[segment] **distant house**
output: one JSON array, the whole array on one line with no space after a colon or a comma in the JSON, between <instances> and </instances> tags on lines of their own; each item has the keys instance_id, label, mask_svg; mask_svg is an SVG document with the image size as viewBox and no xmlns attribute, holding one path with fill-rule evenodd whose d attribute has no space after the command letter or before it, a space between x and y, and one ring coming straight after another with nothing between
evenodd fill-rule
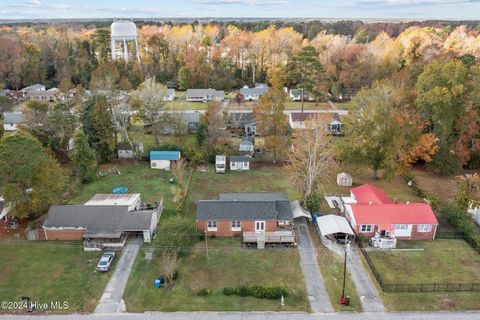
<instances>
[{"instance_id":1,"label":"distant house","mask_svg":"<svg viewBox=\"0 0 480 320\"><path fill-rule=\"evenodd\" d=\"M227 129L239 130L243 130L246 134L253 135L257 135L257 122L255 116L252 112L229 112L228 117Z\"/></svg>"},{"instance_id":2,"label":"distant house","mask_svg":"<svg viewBox=\"0 0 480 320\"><path fill-rule=\"evenodd\" d=\"M250 167L250 163L252 159L251 157L247 156L230 156L229 158L230 166L230 170L233 171L248 171Z\"/></svg>"},{"instance_id":3,"label":"distant house","mask_svg":"<svg viewBox=\"0 0 480 320\"><path fill-rule=\"evenodd\" d=\"M46 89L46 87L44 85L40 84L37 83L37 84L32 85L24 88L20 90L21 93L25 95L26 94L30 91L45 91Z\"/></svg>"},{"instance_id":4,"label":"distant house","mask_svg":"<svg viewBox=\"0 0 480 320\"><path fill-rule=\"evenodd\" d=\"M371 244L376 247L385 248L394 248L397 240L434 240L438 223L430 205L423 203L401 203L396 200L392 202L382 190L369 184L365 184L351 189L351 193L349 197L343 197L344 208L345 216L350 223L356 234L362 234L370 239Z\"/></svg>"},{"instance_id":5,"label":"distant house","mask_svg":"<svg viewBox=\"0 0 480 320\"><path fill-rule=\"evenodd\" d=\"M117 145L117 154L119 159L134 159L136 154L137 156L142 155L144 151L144 148L143 143L139 142L132 142L132 145L126 142L122 142Z\"/></svg>"},{"instance_id":6,"label":"distant house","mask_svg":"<svg viewBox=\"0 0 480 320\"><path fill-rule=\"evenodd\" d=\"M243 137L241 142L239 146L239 151L242 152L244 152L253 155L254 151L254 140L253 136L247 135Z\"/></svg>"},{"instance_id":7,"label":"distant house","mask_svg":"<svg viewBox=\"0 0 480 320\"><path fill-rule=\"evenodd\" d=\"M62 97L61 97L59 89L55 88L52 88L48 90L30 90L26 92L25 96L25 100L34 100L52 102L59 100L61 100Z\"/></svg>"},{"instance_id":8,"label":"distant house","mask_svg":"<svg viewBox=\"0 0 480 320\"><path fill-rule=\"evenodd\" d=\"M290 99L293 101L301 101L302 99L302 90L300 89L290 89L289 94ZM306 91L304 91L303 96L304 101L313 101L315 100L313 96L312 96Z\"/></svg>"},{"instance_id":9,"label":"distant house","mask_svg":"<svg viewBox=\"0 0 480 320\"><path fill-rule=\"evenodd\" d=\"M163 101L174 101L175 99L175 90L173 89L168 89L167 88L166 93L163 97Z\"/></svg>"},{"instance_id":10,"label":"distant house","mask_svg":"<svg viewBox=\"0 0 480 320\"><path fill-rule=\"evenodd\" d=\"M188 89L186 92L186 101L191 102L201 102L218 101L222 101L224 100L225 92L223 91L218 91L214 89Z\"/></svg>"},{"instance_id":11,"label":"distant house","mask_svg":"<svg viewBox=\"0 0 480 320\"><path fill-rule=\"evenodd\" d=\"M197 204L196 221L197 229L203 232L207 235L226 236L242 236L242 240L244 244L253 244L258 246L258 248L262 248L267 244L296 244L294 232L290 225L294 218L307 214L303 212L299 213L295 205L289 201L287 195L280 193L227 193L220 195L218 200L200 200Z\"/></svg>"},{"instance_id":12,"label":"distant house","mask_svg":"<svg viewBox=\"0 0 480 320\"><path fill-rule=\"evenodd\" d=\"M24 116L22 112L7 112L3 113L3 126L5 131L15 131L19 128L17 127L24 122Z\"/></svg>"},{"instance_id":13,"label":"distant house","mask_svg":"<svg viewBox=\"0 0 480 320\"><path fill-rule=\"evenodd\" d=\"M200 122L200 114L197 110L193 112L174 112L165 114L168 120L163 126L163 134L170 135L168 134L173 134L177 133L176 131L180 128L187 130L188 133L196 133L197 129Z\"/></svg>"},{"instance_id":14,"label":"distant house","mask_svg":"<svg viewBox=\"0 0 480 320\"><path fill-rule=\"evenodd\" d=\"M292 130L299 129L305 129L306 127L305 122L313 117L319 113L313 112L303 112L305 113L297 112L292 112L289 116L289 125ZM332 113L331 122L326 126L328 127L324 129L328 131L333 135L338 136L343 135L344 127L343 123L340 119L338 113Z\"/></svg>"},{"instance_id":15,"label":"distant house","mask_svg":"<svg viewBox=\"0 0 480 320\"><path fill-rule=\"evenodd\" d=\"M163 208L162 201L154 207L150 206L141 207L139 195L96 195L84 205L57 205L50 207L47 217L42 227L45 240L55 241L84 240L84 250L91 251L113 248L123 248L128 236L142 236L144 241L148 243L152 241Z\"/></svg>"},{"instance_id":16,"label":"distant house","mask_svg":"<svg viewBox=\"0 0 480 320\"><path fill-rule=\"evenodd\" d=\"M180 151L151 151L150 154L150 158L151 168L156 169L170 170L172 161L177 161L179 160L181 156Z\"/></svg>"},{"instance_id":17,"label":"distant house","mask_svg":"<svg viewBox=\"0 0 480 320\"><path fill-rule=\"evenodd\" d=\"M264 94L268 92L268 86L263 84L250 89L248 86L244 86L244 87L240 89L240 93L242 96L244 101L258 101Z\"/></svg>"}]
</instances>

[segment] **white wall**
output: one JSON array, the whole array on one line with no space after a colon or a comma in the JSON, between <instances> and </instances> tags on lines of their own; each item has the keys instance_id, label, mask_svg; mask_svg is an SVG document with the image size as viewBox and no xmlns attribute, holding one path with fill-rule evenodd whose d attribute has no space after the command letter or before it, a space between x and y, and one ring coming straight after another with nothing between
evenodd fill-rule
<instances>
[{"instance_id":1,"label":"white wall","mask_svg":"<svg viewBox=\"0 0 480 320\"><path fill-rule=\"evenodd\" d=\"M403 237L407 237L411 236L412 232L412 225L407 225L407 229L396 229L394 225L393 235L396 236Z\"/></svg>"},{"instance_id":2,"label":"white wall","mask_svg":"<svg viewBox=\"0 0 480 320\"><path fill-rule=\"evenodd\" d=\"M4 123L4 130L7 131L16 131L17 129L17 124L10 124Z\"/></svg>"},{"instance_id":3,"label":"white wall","mask_svg":"<svg viewBox=\"0 0 480 320\"><path fill-rule=\"evenodd\" d=\"M170 170L170 160L151 160L151 168L156 169Z\"/></svg>"},{"instance_id":4,"label":"white wall","mask_svg":"<svg viewBox=\"0 0 480 320\"><path fill-rule=\"evenodd\" d=\"M249 170L249 162L232 162L231 160L230 165L230 170L233 171L245 170Z\"/></svg>"}]
</instances>

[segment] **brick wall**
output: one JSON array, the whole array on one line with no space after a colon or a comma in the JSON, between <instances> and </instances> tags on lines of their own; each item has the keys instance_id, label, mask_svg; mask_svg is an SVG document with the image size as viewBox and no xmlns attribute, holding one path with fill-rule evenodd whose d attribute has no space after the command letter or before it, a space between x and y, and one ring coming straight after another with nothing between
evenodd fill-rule
<instances>
[{"instance_id":1,"label":"brick wall","mask_svg":"<svg viewBox=\"0 0 480 320\"><path fill-rule=\"evenodd\" d=\"M46 229L47 239L52 241L56 240L63 241L78 240L82 240L84 231L82 230L73 230L69 229L63 230L50 230ZM44 230L39 230L39 234L44 232L42 231Z\"/></svg>"},{"instance_id":2,"label":"brick wall","mask_svg":"<svg viewBox=\"0 0 480 320\"><path fill-rule=\"evenodd\" d=\"M255 232L255 220L245 220L241 221L241 231L236 232L232 232L231 227L231 220L217 220L217 231L208 231L208 235L225 236L234 236L241 235L242 232ZM266 220L265 232L273 232L277 230L277 220ZM203 232L207 230L208 222L205 220L200 220L196 222L198 230Z\"/></svg>"},{"instance_id":3,"label":"brick wall","mask_svg":"<svg viewBox=\"0 0 480 320\"><path fill-rule=\"evenodd\" d=\"M418 232L418 228L417 230L418 225L413 225L412 228L411 236L396 236L394 237L398 240L433 240L437 226L432 226L432 228L430 232ZM375 233L372 229L372 232L360 232L359 225L357 225L355 229L355 233L358 234L356 235L361 234L368 238L374 237Z\"/></svg>"}]
</instances>

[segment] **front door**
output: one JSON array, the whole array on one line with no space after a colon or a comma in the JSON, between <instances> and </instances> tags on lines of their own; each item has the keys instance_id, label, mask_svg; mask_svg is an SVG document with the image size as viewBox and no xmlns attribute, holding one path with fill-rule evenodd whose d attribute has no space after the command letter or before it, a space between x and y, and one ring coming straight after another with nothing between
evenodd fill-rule
<instances>
[{"instance_id":1,"label":"front door","mask_svg":"<svg viewBox=\"0 0 480 320\"><path fill-rule=\"evenodd\" d=\"M255 224L255 231L258 232L264 232L265 230L265 221L256 221Z\"/></svg>"}]
</instances>

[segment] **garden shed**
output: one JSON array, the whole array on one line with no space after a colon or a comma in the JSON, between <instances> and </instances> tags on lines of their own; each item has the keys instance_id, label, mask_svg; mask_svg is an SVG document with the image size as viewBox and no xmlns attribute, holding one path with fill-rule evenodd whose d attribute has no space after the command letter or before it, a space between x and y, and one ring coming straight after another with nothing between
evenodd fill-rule
<instances>
[{"instance_id":1,"label":"garden shed","mask_svg":"<svg viewBox=\"0 0 480 320\"><path fill-rule=\"evenodd\" d=\"M348 187L352 186L353 180L352 176L348 173L344 172L337 174L337 184L340 186L346 186Z\"/></svg>"}]
</instances>

